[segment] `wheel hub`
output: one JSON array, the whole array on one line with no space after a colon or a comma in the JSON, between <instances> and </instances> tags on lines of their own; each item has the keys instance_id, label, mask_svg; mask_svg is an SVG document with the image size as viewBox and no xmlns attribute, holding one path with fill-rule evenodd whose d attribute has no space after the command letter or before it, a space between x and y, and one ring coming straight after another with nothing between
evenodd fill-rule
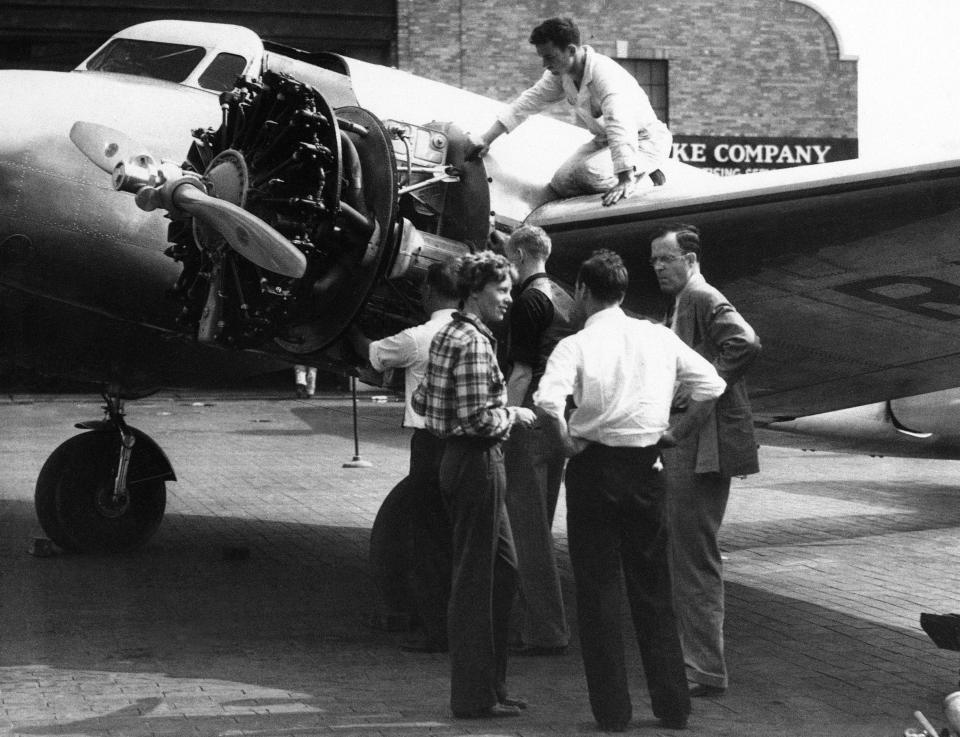
<instances>
[{"instance_id":1,"label":"wheel hub","mask_svg":"<svg viewBox=\"0 0 960 737\"><path fill-rule=\"evenodd\" d=\"M128 511L130 503L130 494L125 488L119 495L115 496L112 486L102 485L98 491L95 497L97 511L106 518L111 519L116 519L121 517Z\"/></svg>"}]
</instances>

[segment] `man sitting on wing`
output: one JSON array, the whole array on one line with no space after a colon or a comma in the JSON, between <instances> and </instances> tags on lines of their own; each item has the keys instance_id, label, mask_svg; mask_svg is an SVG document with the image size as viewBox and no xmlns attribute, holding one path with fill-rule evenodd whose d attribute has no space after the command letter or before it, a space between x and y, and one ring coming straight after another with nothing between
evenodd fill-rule
<instances>
[{"instance_id":1,"label":"man sitting on wing","mask_svg":"<svg viewBox=\"0 0 960 737\"><path fill-rule=\"evenodd\" d=\"M546 69L539 81L520 95L481 137L472 136L472 156L482 156L497 137L514 129L531 115L562 99L574 106L576 118L596 136L577 150L555 173L549 187L561 198L593 193L603 193L603 205L609 206L633 193L639 180L648 174L656 186L665 182L661 167L671 153L672 135L654 111L646 94L631 74L614 60L581 43L579 28L570 18L550 18L534 29L529 38Z\"/></svg>"}]
</instances>

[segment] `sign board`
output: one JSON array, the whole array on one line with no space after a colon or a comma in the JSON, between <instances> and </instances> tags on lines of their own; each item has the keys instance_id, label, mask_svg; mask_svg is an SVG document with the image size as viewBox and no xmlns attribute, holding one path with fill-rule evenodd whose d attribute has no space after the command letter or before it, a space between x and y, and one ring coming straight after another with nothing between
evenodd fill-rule
<instances>
[{"instance_id":1,"label":"sign board","mask_svg":"<svg viewBox=\"0 0 960 737\"><path fill-rule=\"evenodd\" d=\"M823 163L858 158L858 140L854 138L811 138L704 136L674 135L672 158L718 175L736 175L803 165Z\"/></svg>"}]
</instances>

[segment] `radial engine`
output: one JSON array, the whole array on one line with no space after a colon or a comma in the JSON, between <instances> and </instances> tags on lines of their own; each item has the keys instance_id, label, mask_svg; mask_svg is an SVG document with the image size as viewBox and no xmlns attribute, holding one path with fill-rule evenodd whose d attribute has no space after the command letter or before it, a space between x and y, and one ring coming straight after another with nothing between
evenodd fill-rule
<instances>
[{"instance_id":1,"label":"radial engine","mask_svg":"<svg viewBox=\"0 0 960 737\"><path fill-rule=\"evenodd\" d=\"M218 129L197 130L182 172L199 178L208 195L247 211L282 236L297 253L262 245L260 256L245 247L242 234L227 233L209 218L172 209L167 254L184 266L171 294L180 303L179 324L201 340L242 348L266 348L335 363L337 358L326 350L356 317L370 334L386 334L422 320L416 286L429 262L485 247L489 229L489 189L482 161L465 161L468 144L465 133L447 123L416 124L382 119L355 105L332 108L318 90L287 75L268 72L255 81L241 80L233 90L221 95L222 123ZM293 258L300 264L289 267L275 266Z\"/></svg>"}]
</instances>

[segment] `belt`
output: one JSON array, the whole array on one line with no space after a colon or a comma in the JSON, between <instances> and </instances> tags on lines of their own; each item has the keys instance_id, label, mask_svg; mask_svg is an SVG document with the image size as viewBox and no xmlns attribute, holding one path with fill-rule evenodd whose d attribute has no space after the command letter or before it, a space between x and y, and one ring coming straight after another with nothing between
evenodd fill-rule
<instances>
[{"instance_id":1,"label":"belt","mask_svg":"<svg viewBox=\"0 0 960 737\"><path fill-rule=\"evenodd\" d=\"M612 446L594 442L590 442L582 453L587 453L591 451L610 457L627 457L638 456L643 459L649 459L652 464L660 455L660 449L657 445L641 446Z\"/></svg>"},{"instance_id":2,"label":"belt","mask_svg":"<svg viewBox=\"0 0 960 737\"><path fill-rule=\"evenodd\" d=\"M481 447L487 449L494 447L500 444L501 440L497 438L492 438L476 436L452 435L444 439L447 444Z\"/></svg>"}]
</instances>

